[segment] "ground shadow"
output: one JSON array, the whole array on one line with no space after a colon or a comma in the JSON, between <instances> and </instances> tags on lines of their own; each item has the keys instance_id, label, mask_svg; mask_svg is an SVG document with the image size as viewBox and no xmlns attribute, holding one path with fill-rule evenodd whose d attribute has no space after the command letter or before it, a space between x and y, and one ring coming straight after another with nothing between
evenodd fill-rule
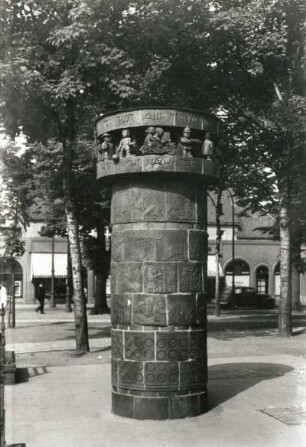
<instances>
[{"instance_id":1,"label":"ground shadow","mask_svg":"<svg viewBox=\"0 0 306 447\"><path fill-rule=\"evenodd\" d=\"M41 376L49 373L47 366L40 366L38 367L22 368L18 368L16 369L15 378L15 384L20 384L29 382L29 380L35 377Z\"/></svg>"},{"instance_id":2,"label":"ground shadow","mask_svg":"<svg viewBox=\"0 0 306 447\"><path fill-rule=\"evenodd\" d=\"M226 313L222 314L220 318L208 319L207 328L210 337L222 340L228 340L233 338L253 336L257 337L264 336L276 336L278 329L278 317L277 313L265 314L251 312L247 314L242 314ZM296 315L292 317L293 329L293 335L300 335L304 333L306 324L306 315Z\"/></svg>"},{"instance_id":3,"label":"ground shadow","mask_svg":"<svg viewBox=\"0 0 306 447\"><path fill-rule=\"evenodd\" d=\"M108 326L100 327L102 326L92 326L92 324L89 328L89 340L104 338L110 338L111 336L111 327L108 323ZM67 329L66 330L67 336L57 338L57 340L74 340L75 338L75 329L73 328L69 328Z\"/></svg>"},{"instance_id":4,"label":"ground shadow","mask_svg":"<svg viewBox=\"0 0 306 447\"><path fill-rule=\"evenodd\" d=\"M212 410L219 405L263 381L267 380L271 380L284 375L295 368L286 365L271 363L262 363L244 362L242 363L227 363L210 366L208 369L208 384L209 406L208 410Z\"/></svg>"},{"instance_id":5,"label":"ground shadow","mask_svg":"<svg viewBox=\"0 0 306 447\"><path fill-rule=\"evenodd\" d=\"M100 352L106 352L111 350L111 345L103 348L95 348L91 349L91 352L99 353Z\"/></svg>"}]
</instances>

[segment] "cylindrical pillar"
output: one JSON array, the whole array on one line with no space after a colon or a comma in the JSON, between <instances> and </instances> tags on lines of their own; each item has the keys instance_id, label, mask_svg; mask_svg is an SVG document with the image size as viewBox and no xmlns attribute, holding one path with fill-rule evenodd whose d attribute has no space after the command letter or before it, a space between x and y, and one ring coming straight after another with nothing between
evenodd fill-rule
<instances>
[{"instance_id":1,"label":"cylindrical pillar","mask_svg":"<svg viewBox=\"0 0 306 447\"><path fill-rule=\"evenodd\" d=\"M98 178L112 182L111 224L112 228L111 275L112 285L112 392L113 412L118 415L142 419L155 419L178 418L199 415L207 409L207 369L205 288L207 249L206 216L206 194L205 185L217 178L217 168L212 160L165 154L161 155L151 155L104 160L98 164Z\"/></svg>"}]
</instances>

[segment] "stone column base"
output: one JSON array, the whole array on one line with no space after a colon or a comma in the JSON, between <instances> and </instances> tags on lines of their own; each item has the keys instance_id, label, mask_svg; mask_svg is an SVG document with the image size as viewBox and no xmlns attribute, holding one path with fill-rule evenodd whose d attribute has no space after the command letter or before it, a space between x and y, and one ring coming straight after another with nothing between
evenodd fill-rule
<instances>
[{"instance_id":1,"label":"stone column base","mask_svg":"<svg viewBox=\"0 0 306 447\"><path fill-rule=\"evenodd\" d=\"M148 393L144 396L140 395L122 394L122 390L120 390L120 394L113 391L112 396L112 412L119 416L141 419L173 419L198 416L207 410L207 392L205 391L194 394L182 394L174 393L173 395L169 395L169 393L163 393L166 395L155 396L148 397Z\"/></svg>"}]
</instances>

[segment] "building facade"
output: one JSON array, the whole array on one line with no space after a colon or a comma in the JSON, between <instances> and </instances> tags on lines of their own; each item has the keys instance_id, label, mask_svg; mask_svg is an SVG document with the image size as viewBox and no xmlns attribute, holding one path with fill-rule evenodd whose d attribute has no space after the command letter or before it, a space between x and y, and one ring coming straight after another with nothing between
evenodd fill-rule
<instances>
[{"instance_id":1,"label":"building facade","mask_svg":"<svg viewBox=\"0 0 306 447\"><path fill-rule=\"evenodd\" d=\"M67 269L68 258L67 253L67 239L55 236L53 240L47 237L41 236L40 231L44 223L35 221L30 223L26 230L21 229L22 235L22 239L25 244L25 252L23 256L19 258L14 277L15 295L17 302L30 303L35 303L35 291L38 283L43 282L45 286L46 293L50 295L51 289L52 263L54 272L54 284L55 296L63 298L66 291ZM6 287L8 295L11 295L12 281L12 276L11 267L8 262L0 261L0 284ZM86 283L85 285L88 296L90 302L94 300L94 280L92 271L85 271ZM4 244L4 236L0 228L0 247Z\"/></svg>"},{"instance_id":2,"label":"building facade","mask_svg":"<svg viewBox=\"0 0 306 447\"><path fill-rule=\"evenodd\" d=\"M269 235L261 231L260 228L271 226L273 222L271 218L254 215L250 217L243 217L239 215L241 210L235 205L234 212L234 232L233 232L232 205L229 196L224 192L223 204L223 214L221 218L221 225L223 232L221 243L221 251L219 271L221 279L221 286L232 285L233 271L233 235L234 233L234 274L236 286L242 285L253 287L260 293L267 293L278 299L280 294L280 243ZM46 287L47 293L51 290L52 255L54 257L55 294L61 295L65 293L67 270L67 239L59 237L54 237L54 245L51 239L40 235L40 231L43 223L33 221L26 230L22 229L22 237L25 243L25 254L19 259L15 274L15 296L21 303L35 303L35 288L38 282L43 281ZM215 262L215 243L216 237L215 208L211 200L208 200L208 242L209 246L208 265L208 292L211 298L214 294ZM5 286L9 295L11 288L11 267L5 262L0 260L0 284ZM86 287L89 303L94 301L95 278L92 271L87 269ZM306 306L306 275L301 273L299 283L301 304ZM0 230L0 246L3 246L4 238Z\"/></svg>"},{"instance_id":3,"label":"building facade","mask_svg":"<svg viewBox=\"0 0 306 447\"><path fill-rule=\"evenodd\" d=\"M222 198L223 214L220 219L223 232L221 243L220 270L221 274L221 284L231 286L234 277L235 286L247 286L255 288L260 294L269 294L275 297L277 302L280 295L280 242L262 229L273 226L273 219L269 216L262 216L255 214L249 217L241 216L241 209L235 205L233 209L231 198L226 190ZM213 202L215 197L211 195L211 200L208 201L208 238L209 247L208 274L210 287L209 293L213 295L213 282L215 275L215 263L214 259L216 234L216 210ZM299 278L300 300L302 305L306 305L306 275L301 273Z\"/></svg>"}]
</instances>

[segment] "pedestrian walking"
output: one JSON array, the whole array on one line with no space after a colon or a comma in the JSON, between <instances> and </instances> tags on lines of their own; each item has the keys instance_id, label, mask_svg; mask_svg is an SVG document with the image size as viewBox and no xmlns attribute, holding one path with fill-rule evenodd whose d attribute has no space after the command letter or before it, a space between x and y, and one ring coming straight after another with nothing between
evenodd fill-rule
<instances>
[{"instance_id":1,"label":"pedestrian walking","mask_svg":"<svg viewBox=\"0 0 306 447\"><path fill-rule=\"evenodd\" d=\"M7 293L6 288L5 286L1 284L0 287L0 308L2 308L2 305L5 310L7 303Z\"/></svg>"},{"instance_id":2,"label":"pedestrian walking","mask_svg":"<svg viewBox=\"0 0 306 447\"><path fill-rule=\"evenodd\" d=\"M37 312L39 312L39 310L41 314L44 314L44 307L45 293L45 289L43 283L40 283L38 288L36 298L39 301L40 305L34 310Z\"/></svg>"}]
</instances>

